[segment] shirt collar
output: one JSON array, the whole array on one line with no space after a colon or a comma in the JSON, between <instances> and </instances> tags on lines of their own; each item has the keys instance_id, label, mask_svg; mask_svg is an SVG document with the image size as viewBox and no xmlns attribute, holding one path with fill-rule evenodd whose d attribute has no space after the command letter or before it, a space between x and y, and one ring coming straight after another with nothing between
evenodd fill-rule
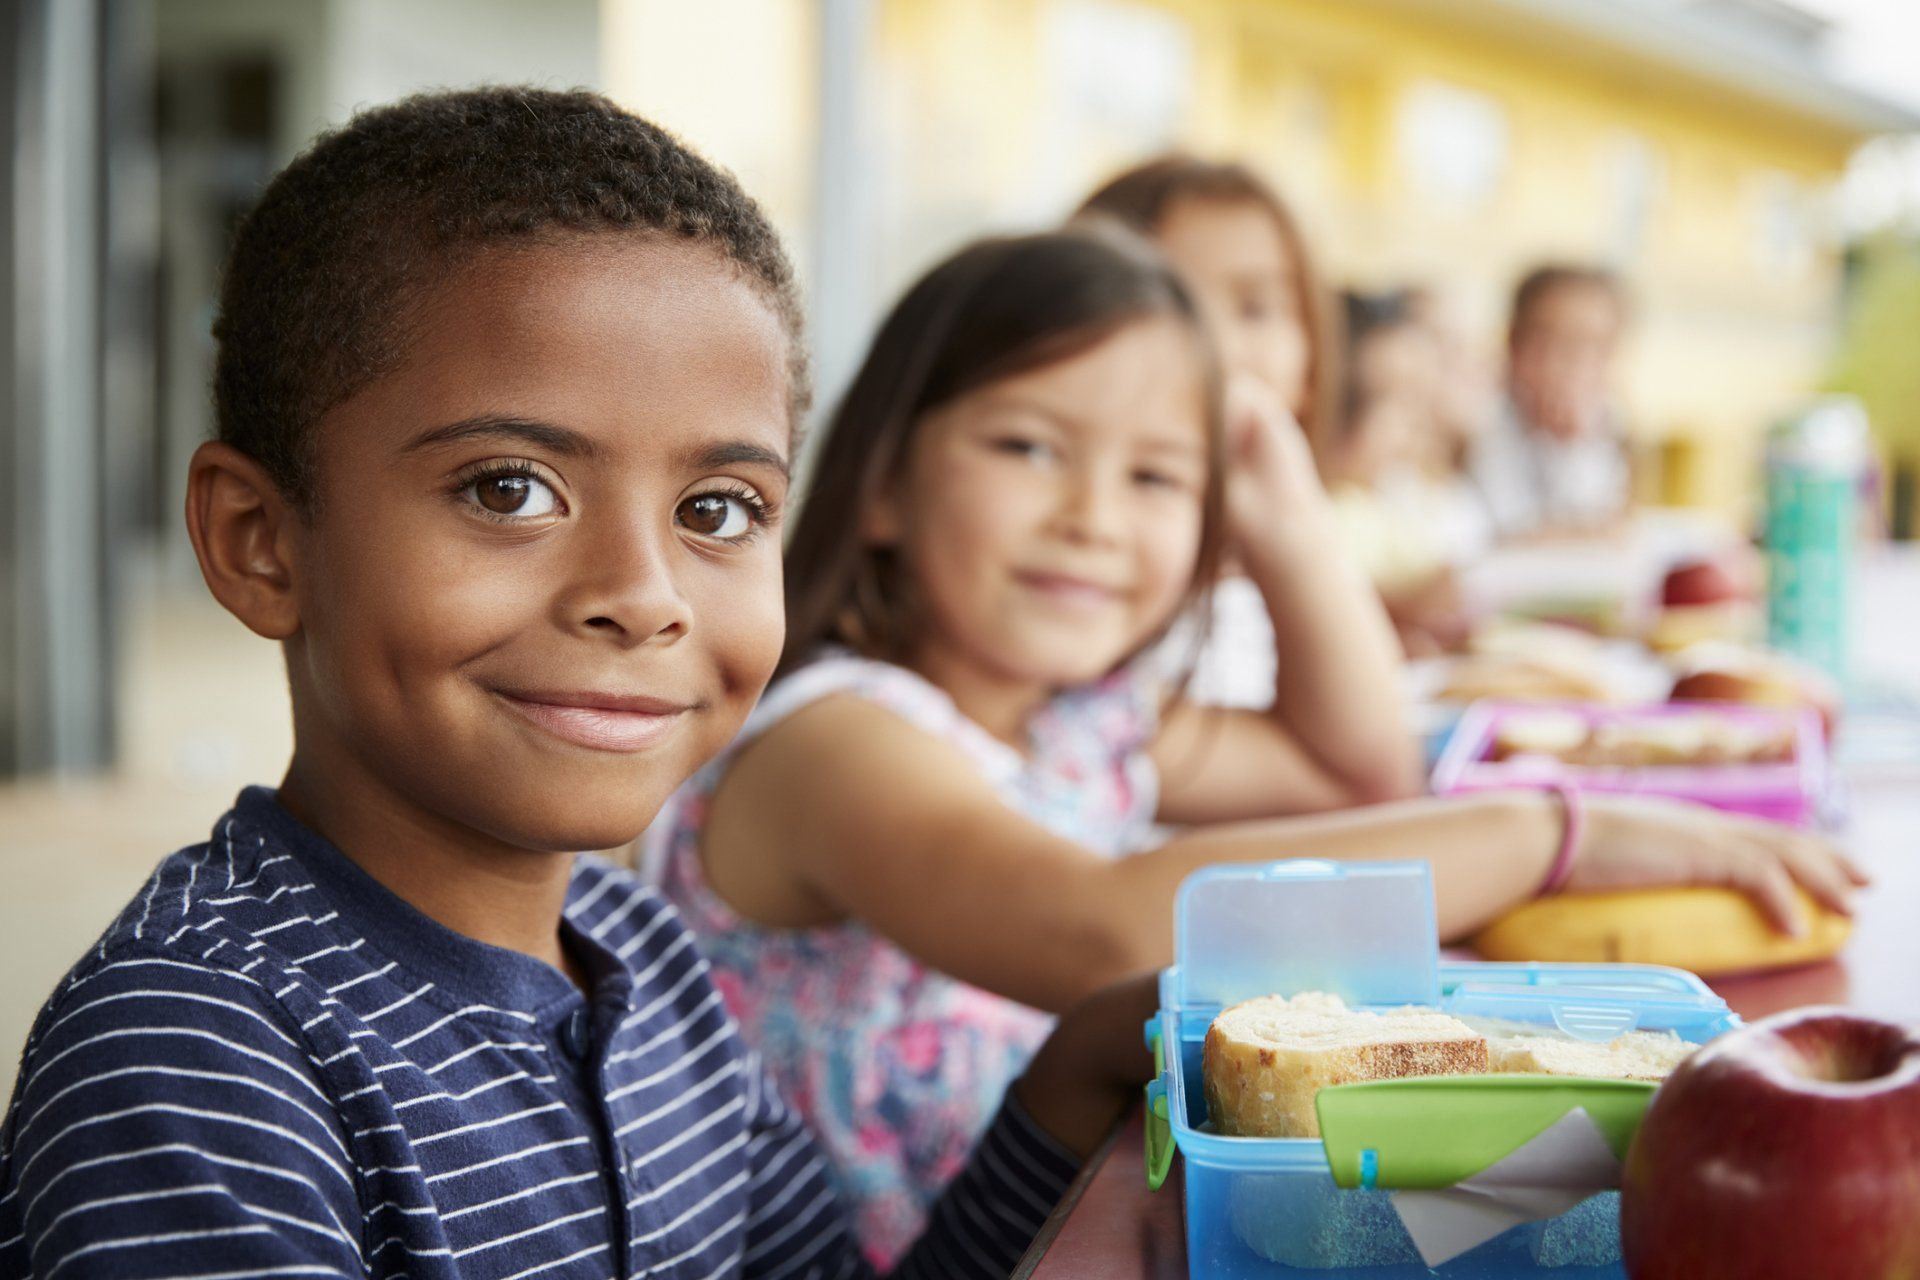
<instances>
[{"instance_id":1,"label":"shirt collar","mask_svg":"<svg viewBox=\"0 0 1920 1280\"><path fill-rule=\"evenodd\" d=\"M305 825L279 803L274 789L255 785L244 790L235 804L234 818L292 857L339 914L339 926L360 936L406 970L467 1005L480 1004L540 1016L584 1002L582 994L568 977L547 963L520 952L488 944L449 929L423 913L377 881L331 842ZM596 999L616 997L623 1002L631 986L631 970L605 947L564 920L560 928L570 950L586 968ZM570 900L577 891L578 878L569 889Z\"/></svg>"}]
</instances>

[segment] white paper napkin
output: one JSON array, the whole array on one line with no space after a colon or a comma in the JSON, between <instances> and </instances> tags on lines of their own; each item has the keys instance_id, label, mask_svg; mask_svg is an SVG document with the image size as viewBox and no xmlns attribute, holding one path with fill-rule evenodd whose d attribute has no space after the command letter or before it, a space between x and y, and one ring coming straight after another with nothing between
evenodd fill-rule
<instances>
[{"instance_id":1,"label":"white paper napkin","mask_svg":"<svg viewBox=\"0 0 1920 1280\"><path fill-rule=\"evenodd\" d=\"M1518 1224L1564 1214L1592 1194L1620 1186L1622 1166L1585 1110L1576 1106L1546 1130L1484 1170L1450 1188L1435 1190L1397 1190L1390 1193L1392 1202L1427 1266L1436 1267Z\"/></svg>"}]
</instances>

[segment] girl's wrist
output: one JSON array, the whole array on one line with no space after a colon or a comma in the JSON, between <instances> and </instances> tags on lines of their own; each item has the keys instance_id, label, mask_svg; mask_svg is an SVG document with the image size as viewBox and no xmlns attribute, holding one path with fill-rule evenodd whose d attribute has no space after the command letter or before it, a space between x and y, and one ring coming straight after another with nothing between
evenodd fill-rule
<instances>
[{"instance_id":1,"label":"girl's wrist","mask_svg":"<svg viewBox=\"0 0 1920 1280\"><path fill-rule=\"evenodd\" d=\"M1559 836L1552 860L1535 896L1546 897L1562 892L1570 879L1584 846L1586 823L1586 815L1578 791L1566 783L1554 783L1542 789L1557 801L1560 815Z\"/></svg>"}]
</instances>

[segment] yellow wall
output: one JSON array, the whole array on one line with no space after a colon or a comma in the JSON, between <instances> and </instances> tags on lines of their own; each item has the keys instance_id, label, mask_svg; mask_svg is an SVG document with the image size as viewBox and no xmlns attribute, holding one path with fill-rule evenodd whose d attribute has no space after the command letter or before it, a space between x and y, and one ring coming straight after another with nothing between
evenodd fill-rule
<instances>
[{"instance_id":1,"label":"yellow wall","mask_svg":"<svg viewBox=\"0 0 1920 1280\"><path fill-rule=\"evenodd\" d=\"M803 245L808 228L818 93L813 5L805 0L601 0L602 84L614 100L674 131L711 159L729 168L766 208L791 246Z\"/></svg>"}]
</instances>

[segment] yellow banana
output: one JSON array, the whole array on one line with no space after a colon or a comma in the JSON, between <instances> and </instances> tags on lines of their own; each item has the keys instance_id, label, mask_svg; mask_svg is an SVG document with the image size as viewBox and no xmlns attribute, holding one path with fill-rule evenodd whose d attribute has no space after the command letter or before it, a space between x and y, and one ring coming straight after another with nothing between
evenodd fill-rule
<instances>
[{"instance_id":1,"label":"yellow banana","mask_svg":"<svg viewBox=\"0 0 1920 1280\"><path fill-rule=\"evenodd\" d=\"M1782 967L1828 958L1840 950L1851 932L1851 919L1818 906L1803 892L1796 889L1810 926L1804 936L1792 937L1777 931L1749 898L1728 888L1688 887L1554 896L1519 906L1480 932L1473 945L1486 959L1508 961L1609 962L1669 965L1707 976Z\"/></svg>"}]
</instances>

